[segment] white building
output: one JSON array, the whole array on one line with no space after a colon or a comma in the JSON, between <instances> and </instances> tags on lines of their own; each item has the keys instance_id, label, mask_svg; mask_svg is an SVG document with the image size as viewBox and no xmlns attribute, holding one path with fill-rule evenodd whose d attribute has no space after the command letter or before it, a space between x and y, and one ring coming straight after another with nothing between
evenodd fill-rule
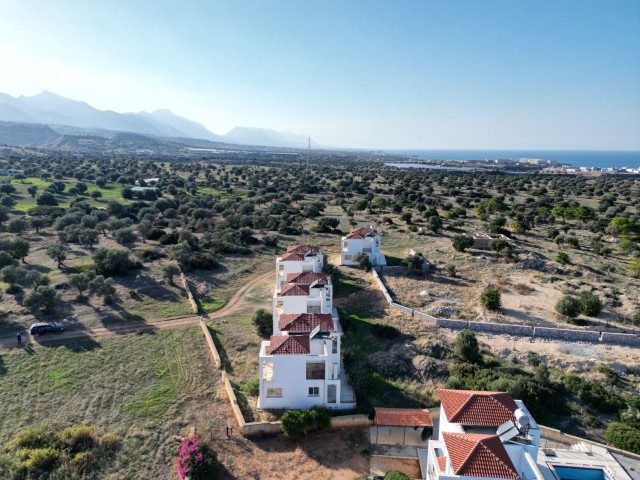
<instances>
[{"instance_id":1,"label":"white building","mask_svg":"<svg viewBox=\"0 0 640 480\"><path fill-rule=\"evenodd\" d=\"M305 245L288 247L286 254L276 258L276 287L288 283L287 278L287 274L309 272L320 273L324 265L324 253L317 247Z\"/></svg>"},{"instance_id":2,"label":"white building","mask_svg":"<svg viewBox=\"0 0 640 480\"><path fill-rule=\"evenodd\" d=\"M541 440L540 429L522 401L513 399L509 393L451 390L439 389L441 403L439 421L439 434L436 440L429 441L427 451L418 451L424 479L433 480L488 480L501 479L524 480L590 479L631 480L614 458L606 452L597 457L578 450L564 449L555 451L540 448Z\"/></svg>"},{"instance_id":3,"label":"white building","mask_svg":"<svg viewBox=\"0 0 640 480\"><path fill-rule=\"evenodd\" d=\"M278 409L289 408L302 409L318 406L339 409L355 408L355 397L343 369L340 356L341 346L341 330L337 311L333 306L333 286L329 276L321 272L325 256L319 248L307 246L289 247L286 254L276 259L276 280L273 296L273 335L270 340L262 342L259 355L259 376L260 386L258 409Z\"/></svg>"},{"instance_id":4,"label":"white building","mask_svg":"<svg viewBox=\"0 0 640 480\"><path fill-rule=\"evenodd\" d=\"M380 251L381 235L373 226L351 230L347 236L342 237L341 244L341 265L354 266L359 264L353 258L360 253L364 253L368 255L373 266L382 266L386 265L386 261L385 257Z\"/></svg>"}]
</instances>

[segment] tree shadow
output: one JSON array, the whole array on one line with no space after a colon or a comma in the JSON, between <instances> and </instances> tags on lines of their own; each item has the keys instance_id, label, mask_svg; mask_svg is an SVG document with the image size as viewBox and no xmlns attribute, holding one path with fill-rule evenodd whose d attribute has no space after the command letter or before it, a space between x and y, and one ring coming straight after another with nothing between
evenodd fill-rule
<instances>
[{"instance_id":1,"label":"tree shadow","mask_svg":"<svg viewBox=\"0 0 640 480\"><path fill-rule=\"evenodd\" d=\"M42 347L53 348L62 347L73 352L77 352L92 351L101 348L101 344L88 334L75 334L72 338L56 336L42 336L34 337L35 342Z\"/></svg>"},{"instance_id":2,"label":"tree shadow","mask_svg":"<svg viewBox=\"0 0 640 480\"><path fill-rule=\"evenodd\" d=\"M6 372L7 371L5 366L4 363L3 357L4 356L0 355L0 376L4 375Z\"/></svg>"}]
</instances>

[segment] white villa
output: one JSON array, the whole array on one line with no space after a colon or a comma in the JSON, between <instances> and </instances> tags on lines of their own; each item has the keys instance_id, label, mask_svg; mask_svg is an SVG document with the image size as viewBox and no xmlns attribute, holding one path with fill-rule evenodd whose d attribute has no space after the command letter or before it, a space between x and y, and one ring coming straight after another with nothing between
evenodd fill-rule
<instances>
[{"instance_id":1,"label":"white villa","mask_svg":"<svg viewBox=\"0 0 640 480\"><path fill-rule=\"evenodd\" d=\"M386 265L386 260L384 255L380 252L381 236L379 232L372 226L350 230L349 234L341 238L341 265L354 266L359 264L353 258L360 253L364 253L368 255L373 266L382 266Z\"/></svg>"},{"instance_id":2,"label":"white villa","mask_svg":"<svg viewBox=\"0 0 640 480\"><path fill-rule=\"evenodd\" d=\"M289 408L302 409L318 406L340 409L355 408L355 396L347 380L341 361L341 329L337 312L333 305L333 286L329 276L321 272L324 260L323 252L316 247L306 246L289 247L286 254L276 259L276 280L273 296L273 334L269 341L262 341L259 357L260 392L258 402L258 409L280 409Z\"/></svg>"},{"instance_id":3,"label":"white villa","mask_svg":"<svg viewBox=\"0 0 640 480\"><path fill-rule=\"evenodd\" d=\"M579 443L575 448L552 449L541 448L541 433L539 427L522 401L513 399L509 393L439 389L441 403L439 421L439 434L436 440L429 440L427 451L418 452L424 479L433 480L463 480L467 479L480 480L508 479L515 480L577 480L581 479L622 480L632 480L615 459L605 449L597 454Z\"/></svg>"}]
</instances>

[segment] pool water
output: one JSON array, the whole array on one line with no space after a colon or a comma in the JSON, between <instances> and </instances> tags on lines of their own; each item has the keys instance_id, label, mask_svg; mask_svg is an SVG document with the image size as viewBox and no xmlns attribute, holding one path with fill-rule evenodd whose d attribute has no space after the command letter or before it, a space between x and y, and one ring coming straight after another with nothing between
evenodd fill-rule
<instances>
[{"instance_id":1,"label":"pool water","mask_svg":"<svg viewBox=\"0 0 640 480\"><path fill-rule=\"evenodd\" d=\"M608 476L606 475L604 470L600 469L573 467L554 466L555 471L561 480L608 480Z\"/></svg>"}]
</instances>

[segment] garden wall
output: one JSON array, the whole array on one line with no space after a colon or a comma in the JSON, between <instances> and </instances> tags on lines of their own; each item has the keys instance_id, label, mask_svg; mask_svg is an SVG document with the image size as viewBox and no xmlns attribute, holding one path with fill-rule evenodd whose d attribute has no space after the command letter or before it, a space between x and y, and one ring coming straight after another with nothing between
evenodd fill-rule
<instances>
[{"instance_id":1,"label":"garden wall","mask_svg":"<svg viewBox=\"0 0 640 480\"><path fill-rule=\"evenodd\" d=\"M600 342L600 332L583 330L569 329L562 329L542 327L534 327L534 334L536 337L574 342Z\"/></svg>"},{"instance_id":2,"label":"garden wall","mask_svg":"<svg viewBox=\"0 0 640 480\"><path fill-rule=\"evenodd\" d=\"M217 369L222 369L222 364L221 359L213 341L211 334L206 324L202 318L200 324L201 329L205 338L205 341L212 356L213 361Z\"/></svg>"},{"instance_id":3,"label":"garden wall","mask_svg":"<svg viewBox=\"0 0 640 480\"><path fill-rule=\"evenodd\" d=\"M186 293L188 298L188 300L192 309L193 313L198 313L198 306L191 291L190 287L186 278L182 272L181 271L180 276L181 280Z\"/></svg>"},{"instance_id":4,"label":"garden wall","mask_svg":"<svg viewBox=\"0 0 640 480\"><path fill-rule=\"evenodd\" d=\"M375 268L372 273L377 284L392 309L401 311L438 327L458 330L469 328L474 331L502 335L510 335L541 338L571 342L578 342L601 343L635 346L640 346L640 336L633 334L602 332L591 330L567 329L509 324L505 324L438 318L402 305L392 301L387 289Z\"/></svg>"},{"instance_id":5,"label":"garden wall","mask_svg":"<svg viewBox=\"0 0 640 480\"><path fill-rule=\"evenodd\" d=\"M241 431L244 436L252 436L264 434L273 434L282 433L281 425L280 422L251 422L241 425ZM349 415L332 417L331 422L331 428L343 428L369 426L372 422L367 415L359 414L354 415Z\"/></svg>"},{"instance_id":6,"label":"garden wall","mask_svg":"<svg viewBox=\"0 0 640 480\"><path fill-rule=\"evenodd\" d=\"M235 393L228 378L226 371L222 370L222 377L227 395L229 399L234 415L242 431L243 430L246 422L245 421L242 413L239 407Z\"/></svg>"},{"instance_id":7,"label":"garden wall","mask_svg":"<svg viewBox=\"0 0 640 480\"><path fill-rule=\"evenodd\" d=\"M526 336L530 337L534 335L534 328L530 326L515 325L509 324L490 323L480 322L473 322L469 322L471 330L479 332L514 335L521 336Z\"/></svg>"}]
</instances>

